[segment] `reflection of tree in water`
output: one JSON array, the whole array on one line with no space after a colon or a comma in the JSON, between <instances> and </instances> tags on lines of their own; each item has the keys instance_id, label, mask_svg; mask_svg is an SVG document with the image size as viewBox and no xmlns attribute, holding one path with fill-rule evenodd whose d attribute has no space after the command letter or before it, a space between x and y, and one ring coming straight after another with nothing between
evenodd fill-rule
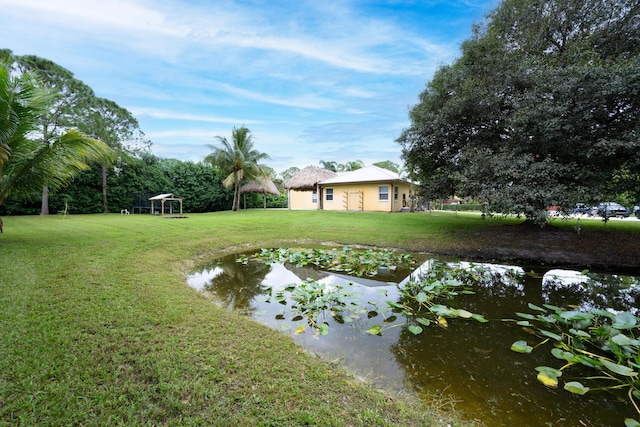
<instances>
[{"instance_id":1,"label":"reflection of tree in water","mask_svg":"<svg viewBox=\"0 0 640 427\"><path fill-rule=\"evenodd\" d=\"M594 309L612 309L618 311L629 311L636 315L640 313L640 277L626 276L607 274L587 273L583 281L565 281L552 277L545 280L543 286L543 298L553 304L562 307L568 305L576 305L583 311Z\"/></svg>"},{"instance_id":2,"label":"reflection of tree in water","mask_svg":"<svg viewBox=\"0 0 640 427\"><path fill-rule=\"evenodd\" d=\"M539 300L541 278L536 279L538 283L524 283L522 276L520 281L514 280L497 280L490 285L475 287L473 295L461 295L442 303L452 307L463 309L485 316L491 322L485 323L462 319L448 319L449 327L429 326L420 335L413 335L404 328L397 343L391 346L391 351L405 374L406 382L419 393L434 392L451 387L451 391L454 395L463 394L465 399L477 399L481 401L494 399L503 400L505 391L521 380L522 373L515 374L512 370L504 374L505 366L513 365L513 355L509 348L518 329L511 324L499 320L513 317L515 311L523 311L522 302L528 299ZM527 360L531 365L530 369L535 369L535 361ZM495 278L503 278L499 274Z\"/></svg>"},{"instance_id":3,"label":"reflection of tree in water","mask_svg":"<svg viewBox=\"0 0 640 427\"><path fill-rule=\"evenodd\" d=\"M224 271L212 280L213 281L205 286L205 290L211 294L217 297L220 303L224 304L226 308L237 310L251 310L251 304L255 297L263 293L261 285L265 277L272 268L268 265L257 262L250 262L245 265L235 262L236 255L225 257L207 267L212 268L219 267Z\"/></svg>"},{"instance_id":4,"label":"reflection of tree in water","mask_svg":"<svg viewBox=\"0 0 640 427\"><path fill-rule=\"evenodd\" d=\"M579 285L554 283L557 289L550 289L543 283L542 274L529 274L519 283L496 282L490 286L475 288L475 295L461 295L448 305L484 315L491 322L483 324L461 319L449 319L449 328L427 327L418 335L412 335L404 326L397 342L389 348L399 367L404 373L405 385L422 395L443 393L461 401L457 406L471 415L481 418L490 425L530 425L531 417L535 413L563 414L567 425L579 425L580 420L595 420L591 425L602 425L602 413L614 413L627 409L624 403L605 398L596 393L575 399L568 399L565 390L552 390L538 384L535 378L535 367L542 365L551 366L558 361L547 351L534 352L524 358L510 350L511 343L519 339L531 339L529 335L514 323L499 321L504 318L515 318L515 312L531 312L526 303L562 305L604 304L610 307L610 302L631 294L629 279L613 280L610 285L597 285L591 280L587 283L588 292ZM619 308L628 310L630 306L626 305Z\"/></svg>"}]
</instances>

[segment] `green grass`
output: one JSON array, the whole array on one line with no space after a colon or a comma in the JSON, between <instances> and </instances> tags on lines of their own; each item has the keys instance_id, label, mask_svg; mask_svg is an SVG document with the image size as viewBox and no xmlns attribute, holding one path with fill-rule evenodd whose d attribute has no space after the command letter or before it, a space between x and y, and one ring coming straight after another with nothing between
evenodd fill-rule
<instances>
[{"instance_id":1,"label":"green grass","mask_svg":"<svg viewBox=\"0 0 640 427\"><path fill-rule=\"evenodd\" d=\"M347 213L257 210L190 215L188 219L168 219L147 215L107 215L4 217L5 234L0 236L0 425L104 425L367 426L473 424L436 408L447 403L435 401L432 408L408 398L392 398L350 378L347 374L305 353L289 339L242 316L219 309L186 285L186 273L196 261L249 248L330 242L420 250L450 247L471 231L518 221L514 219L483 221L474 215L428 214ZM591 227L604 227L596 221Z\"/></svg>"}]
</instances>

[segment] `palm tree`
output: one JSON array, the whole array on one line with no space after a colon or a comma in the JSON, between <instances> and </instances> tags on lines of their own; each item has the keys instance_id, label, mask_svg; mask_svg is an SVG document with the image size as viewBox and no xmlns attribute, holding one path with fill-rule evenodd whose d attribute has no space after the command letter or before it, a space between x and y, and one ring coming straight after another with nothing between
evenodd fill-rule
<instances>
[{"instance_id":1,"label":"palm tree","mask_svg":"<svg viewBox=\"0 0 640 427\"><path fill-rule=\"evenodd\" d=\"M339 166L337 162L333 161L328 161L320 160L319 163L323 168L334 172L338 172L339 168Z\"/></svg>"},{"instance_id":2,"label":"palm tree","mask_svg":"<svg viewBox=\"0 0 640 427\"><path fill-rule=\"evenodd\" d=\"M237 211L240 203L239 190L242 181L267 176L262 166L257 163L261 160L270 158L267 154L259 152L253 148L253 138L248 128L247 127L233 128L231 142L224 137L218 136L214 137L223 146L219 147L212 145L208 147L214 151L205 158L206 162L229 174L222 182L226 188L234 187L234 196L232 210Z\"/></svg>"},{"instance_id":3,"label":"palm tree","mask_svg":"<svg viewBox=\"0 0 640 427\"><path fill-rule=\"evenodd\" d=\"M347 172L350 171L354 171L356 170L364 167L364 162L361 160L356 160L354 161L350 161L342 165L341 171Z\"/></svg>"},{"instance_id":4,"label":"palm tree","mask_svg":"<svg viewBox=\"0 0 640 427\"><path fill-rule=\"evenodd\" d=\"M35 133L44 145L49 145L58 138L68 129L79 129L85 120L86 112L90 110L90 101L96 97L93 90L81 81L75 78L72 72L50 60L32 55L12 55L10 51L5 50L2 55L7 60L7 65L14 74L28 73L37 76L38 86L51 94L47 96L48 106L39 109L38 120L38 126ZM45 185L41 191L41 215L49 215L49 204L48 200L49 188Z\"/></svg>"},{"instance_id":5,"label":"palm tree","mask_svg":"<svg viewBox=\"0 0 640 427\"><path fill-rule=\"evenodd\" d=\"M90 137L79 131L72 129L44 144L36 138L40 116L48 104L49 94L39 88L34 78L28 72L18 77L12 76L8 65L0 62L0 206L10 194L25 197L39 197L43 187L55 191L65 186L78 173L89 168L88 163L109 157L111 150L107 145Z\"/></svg>"}]
</instances>

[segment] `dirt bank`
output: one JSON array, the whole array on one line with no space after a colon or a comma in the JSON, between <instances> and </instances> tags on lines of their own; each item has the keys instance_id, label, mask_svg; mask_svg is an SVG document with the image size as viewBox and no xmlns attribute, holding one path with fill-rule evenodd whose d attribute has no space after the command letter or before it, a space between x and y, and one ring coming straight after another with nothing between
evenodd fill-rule
<instances>
[{"instance_id":1,"label":"dirt bank","mask_svg":"<svg viewBox=\"0 0 640 427\"><path fill-rule=\"evenodd\" d=\"M542 228L520 224L500 226L484 231L455 236L458 243L450 247L430 248L433 253L480 260L511 261L523 264L541 264L557 267L567 267L606 272L614 272L640 275L640 235L636 233L625 233L613 231L595 231L583 230L579 233L573 229L549 226Z\"/></svg>"}]
</instances>

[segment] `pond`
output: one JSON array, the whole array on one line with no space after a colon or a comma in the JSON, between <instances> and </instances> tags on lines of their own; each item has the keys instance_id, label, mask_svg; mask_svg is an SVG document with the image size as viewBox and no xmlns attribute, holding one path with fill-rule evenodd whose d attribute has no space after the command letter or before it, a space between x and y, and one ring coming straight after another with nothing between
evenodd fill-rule
<instances>
[{"instance_id":1,"label":"pond","mask_svg":"<svg viewBox=\"0 0 640 427\"><path fill-rule=\"evenodd\" d=\"M582 396L557 388L545 387L537 378L536 366L560 367L564 364L550 353L550 343L525 355L511 350L513 342L525 339L532 347L541 341L510 319L521 320L515 312L536 314L536 309L548 304L578 310L607 309L616 313L626 311L637 315L640 298L640 278L609 274L599 274L541 267L486 264L474 264L502 279L474 285L473 294L456 296L455 306L463 309L460 313L479 313L487 322L460 318L446 319L447 327L435 325L423 326L421 333L411 333L408 319L381 307L389 307L387 301L401 300L398 283L405 284L423 274L434 261L415 255L417 269L400 268L387 274L383 272L373 277L358 277L323 270L311 265L271 263L247 259L251 254L235 254L211 261L189 274L187 282L195 289L206 294L223 307L238 311L291 337L308 351L338 365L374 386L399 393L412 393L428 402L431 395L444 396L456 402L454 406L468 417L492 426L532 425L565 426L621 426L626 417L638 419L638 414L623 392L618 395L608 391L592 391ZM289 285L311 283L310 278L330 289L342 289L346 301L338 315L331 316L331 308L320 313L318 323L325 323L329 329L321 332L311 326L308 315L295 310ZM570 381L575 372L566 371L561 383ZM380 334L371 333L372 326L379 328ZM461 268L467 268L472 264L460 263Z\"/></svg>"}]
</instances>

